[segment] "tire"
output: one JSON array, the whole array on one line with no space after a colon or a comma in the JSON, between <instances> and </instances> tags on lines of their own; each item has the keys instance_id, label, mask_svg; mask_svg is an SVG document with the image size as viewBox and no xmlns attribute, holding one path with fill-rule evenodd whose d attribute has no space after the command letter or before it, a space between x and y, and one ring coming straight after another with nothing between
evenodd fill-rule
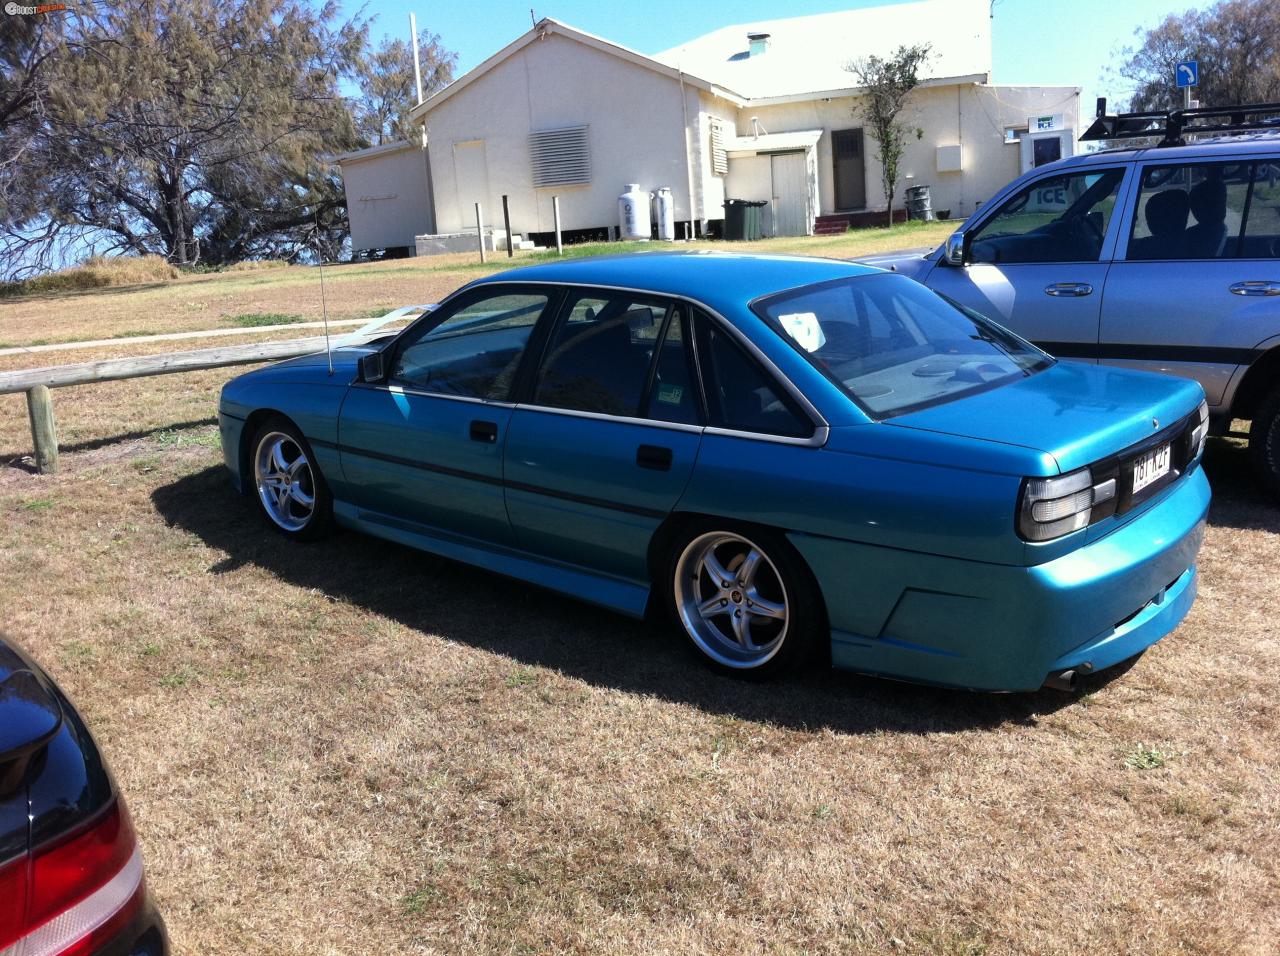
<instances>
[{"instance_id":1,"label":"tire","mask_svg":"<svg viewBox=\"0 0 1280 956\"><path fill-rule=\"evenodd\" d=\"M1280 500L1280 386L1276 386L1264 399L1253 416L1249 436L1249 450L1257 480L1271 495Z\"/></svg>"},{"instance_id":2,"label":"tire","mask_svg":"<svg viewBox=\"0 0 1280 956\"><path fill-rule=\"evenodd\" d=\"M701 660L719 673L750 679L770 679L811 660L824 640L829 640L821 594L809 569L795 548L777 531L722 521L699 522L677 536L669 553L663 584L669 616L679 626Z\"/></svg>"},{"instance_id":3,"label":"tire","mask_svg":"<svg viewBox=\"0 0 1280 956\"><path fill-rule=\"evenodd\" d=\"M264 520L278 532L291 539L302 541L318 540L330 534L334 528L331 493L305 438L293 423L282 417L273 417L263 424L253 437L249 456L253 493Z\"/></svg>"}]
</instances>

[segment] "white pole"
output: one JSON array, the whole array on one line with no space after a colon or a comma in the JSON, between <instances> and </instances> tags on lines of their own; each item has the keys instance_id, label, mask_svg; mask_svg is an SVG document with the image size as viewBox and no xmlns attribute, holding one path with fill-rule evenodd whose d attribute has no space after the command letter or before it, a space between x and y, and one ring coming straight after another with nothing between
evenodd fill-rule
<instances>
[{"instance_id":1,"label":"white pole","mask_svg":"<svg viewBox=\"0 0 1280 956\"><path fill-rule=\"evenodd\" d=\"M553 196L553 216L556 246L558 255L563 255L559 201L558 196Z\"/></svg>"},{"instance_id":2,"label":"white pole","mask_svg":"<svg viewBox=\"0 0 1280 956\"><path fill-rule=\"evenodd\" d=\"M417 96L417 104L421 104L424 100L420 65L418 33L415 13L409 12L413 53L415 83Z\"/></svg>"},{"instance_id":3,"label":"white pole","mask_svg":"<svg viewBox=\"0 0 1280 956\"><path fill-rule=\"evenodd\" d=\"M486 253L482 225L482 219L481 204L477 202L474 205L479 244L481 263L486 263Z\"/></svg>"}]
</instances>

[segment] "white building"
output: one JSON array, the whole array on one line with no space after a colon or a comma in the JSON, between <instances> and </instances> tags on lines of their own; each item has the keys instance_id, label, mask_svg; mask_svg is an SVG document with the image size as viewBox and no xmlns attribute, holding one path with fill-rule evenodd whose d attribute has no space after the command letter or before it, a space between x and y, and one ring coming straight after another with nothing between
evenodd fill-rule
<instances>
[{"instance_id":1,"label":"white building","mask_svg":"<svg viewBox=\"0 0 1280 956\"><path fill-rule=\"evenodd\" d=\"M485 232L502 226L502 195L508 196L513 233L546 234L553 230L552 197L559 196L564 231L603 234L617 223L617 198L629 182L673 191L679 234L714 232L727 198L765 201L765 234L796 235L882 220L887 207L873 141L863 133L858 103L862 93L846 64L869 53L888 57L901 45L928 43L933 53L903 118L922 132L905 150L895 208L901 207L906 186L929 185L934 208L961 219L1032 162L1071 153L1078 121L1078 87L1002 87L991 83L991 24L987 0L919 0L915 2L729 26L651 57L547 18L414 109L413 116L426 126L434 228L420 231L476 236L474 203L481 203ZM363 247L353 216L353 244Z\"/></svg>"}]
</instances>

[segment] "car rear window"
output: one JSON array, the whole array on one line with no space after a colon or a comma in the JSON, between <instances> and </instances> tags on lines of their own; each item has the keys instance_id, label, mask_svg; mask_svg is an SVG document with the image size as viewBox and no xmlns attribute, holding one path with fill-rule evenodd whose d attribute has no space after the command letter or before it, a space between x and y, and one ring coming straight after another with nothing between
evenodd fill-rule
<instances>
[{"instance_id":1,"label":"car rear window","mask_svg":"<svg viewBox=\"0 0 1280 956\"><path fill-rule=\"evenodd\" d=\"M1048 355L994 323L902 276L878 274L836 280L790 290L755 302L752 307L799 352L873 418L887 418L987 390L1036 373L1054 362Z\"/></svg>"}]
</instances>

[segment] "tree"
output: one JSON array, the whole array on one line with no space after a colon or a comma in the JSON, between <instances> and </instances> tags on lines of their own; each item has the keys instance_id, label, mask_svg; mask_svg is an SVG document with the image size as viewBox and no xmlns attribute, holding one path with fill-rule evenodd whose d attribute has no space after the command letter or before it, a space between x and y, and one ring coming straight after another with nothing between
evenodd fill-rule
<instances>
[{"instance_id":1,"label":"tree","mask_svg":"<svg viewBox=\"0 0 1280 956\"><path fill-rule=\"evenodd\" d=\"M910 94L918 86L920 70L926 65L930 55L930 44L911 46L900 46L895 53L885 59L874 55L851 61L845 68L857 78L864 91L860 104L854 107L855 115L861 115L871 130L877 144L882 183L888 204L887 223L893 225L893 205L899 173L899 165L912 127L900 119Z\"/></svg>"},{"instance_id":2,"label":"tree","mask_svg":"<svg viewBox=\"0 0 1280 956\"><path fill-rule=\"evenodd\" d=\"M1134 88L1128 109L1135 111L1181 108L1183 92L1175 86L1175 63L1184 60L1199 60L1199 85L1193 93L1204 106L1224 106L1280 100L1280 5L1271 0L1223 0L1211 8L1170 15L1153 29L1135 31L1142 41L1139 46L1125 48L1122 53L1126 60L1117 73Z\"/></svg>"},{"instance_id":3,"label":"tree","mask_svg":"<svg viewBox=\"0 0 1280 956\"><path fill-rule=\"evenodd\" d=\"M355 104L356 122L360 136L370 145L380 145L409 138L415 131L407 113L417 103L412 48L405 40L387 38L378 50L362 59L359 69L359 79L362 95ZM447 85L452 79L458 56L443 47L439 36L425 30L419 34L420 65L424 98Z\"/></svg>"},{"instance_id":4,"label":"tree","mask_svg":"<svg viewBox=\"0 0 1280 956\"><path fill-rule=\"evenodd\" d=\"M325 157L358 144L354 123L337 87L340 77L352 76L365 43L365 26L355 21L339 22L335 1L315 9L303 0L141 0L135 3L80 5L65 12L51 50L40 53L39 97L27 97L21 132L25 156L0 207L0 267L12 274L62 241L81 241L97 252L158 253L179 264L276 254L300 259L314 243L331 245L347 230L342 189ZM19 133L0 126L7 155Z\"/></svg>"}]
</instances>

